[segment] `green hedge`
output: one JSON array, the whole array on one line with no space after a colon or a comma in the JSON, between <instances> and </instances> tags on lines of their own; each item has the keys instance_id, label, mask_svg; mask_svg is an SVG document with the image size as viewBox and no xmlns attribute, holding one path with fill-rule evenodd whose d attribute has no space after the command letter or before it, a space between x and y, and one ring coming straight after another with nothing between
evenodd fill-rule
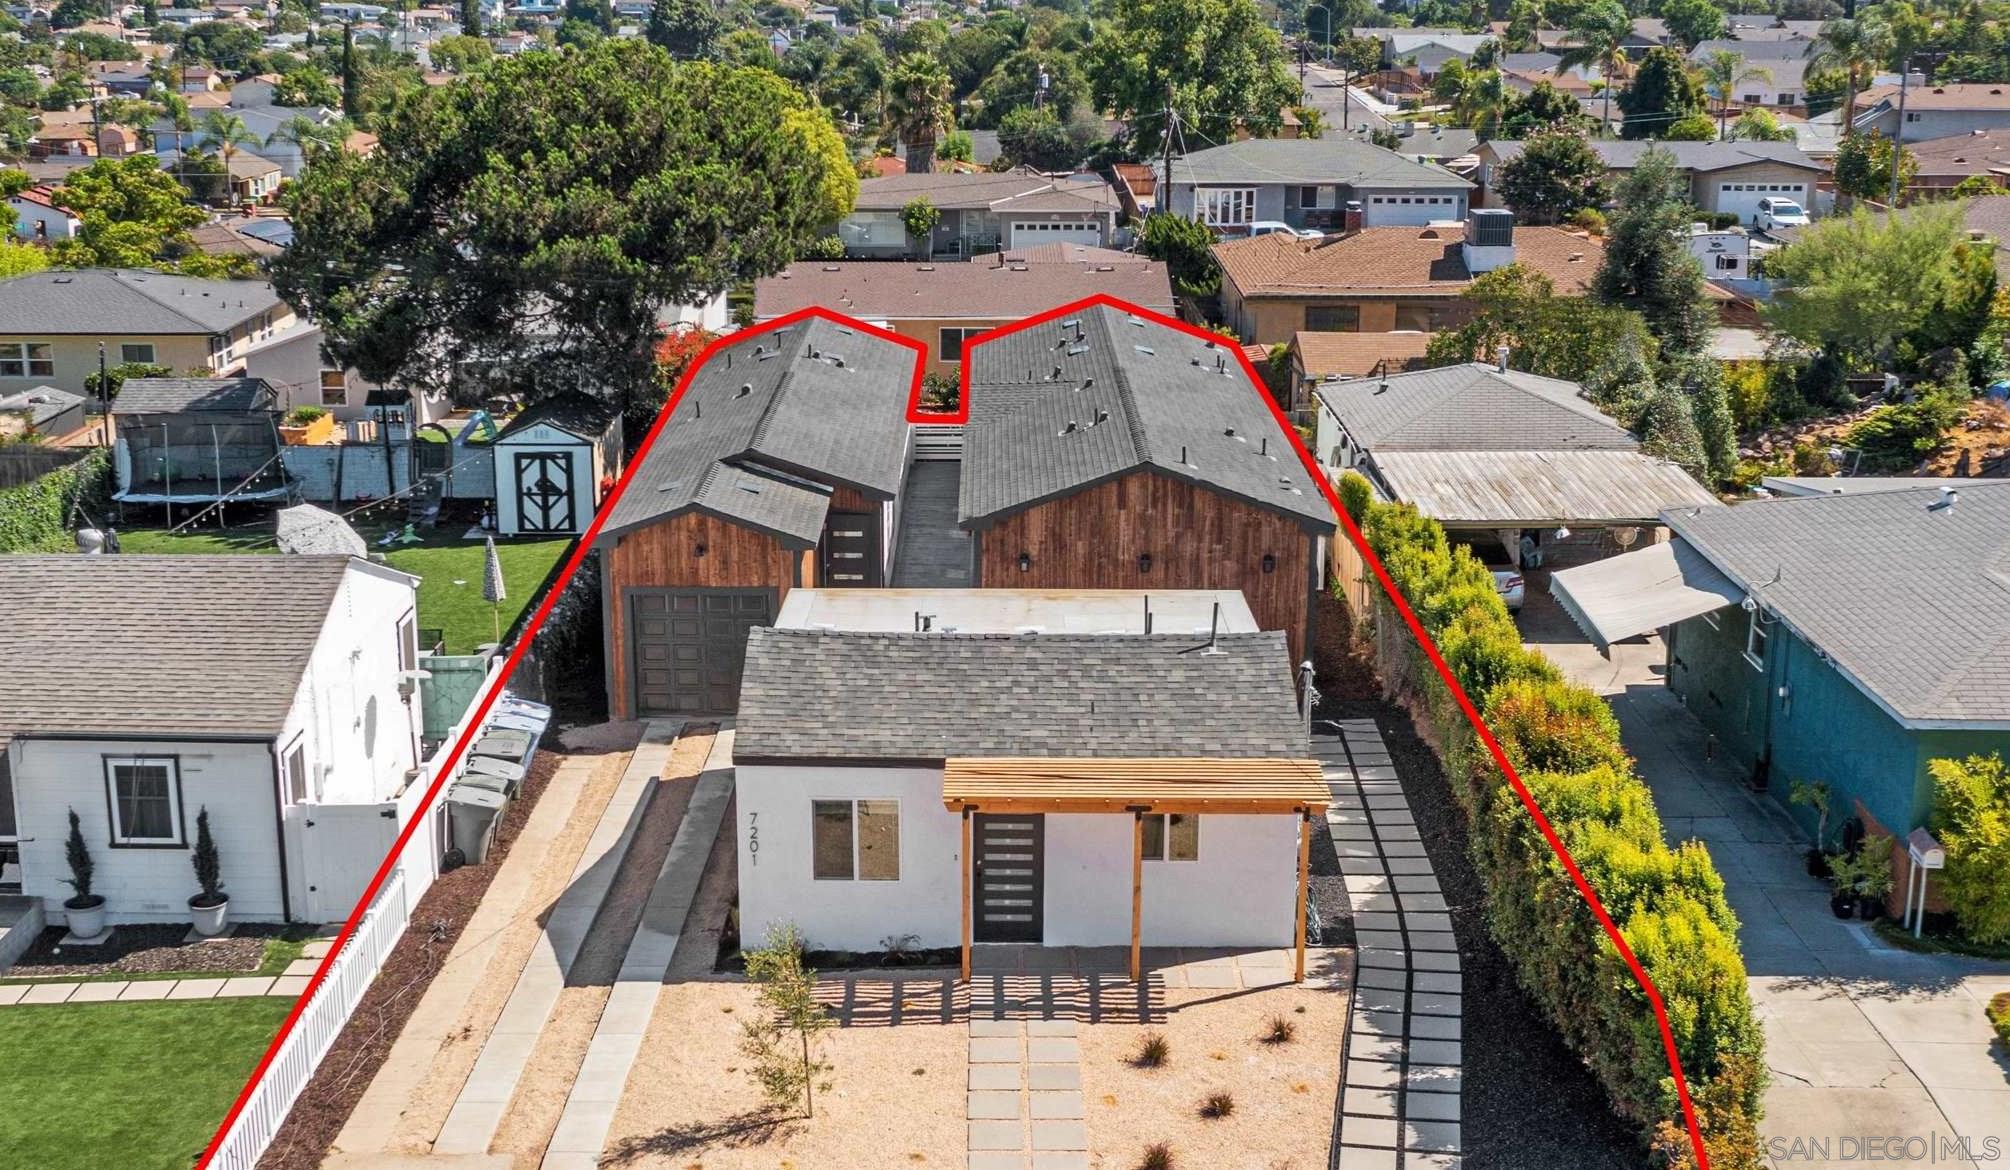
<instances>
[{"instance_id":1,"label":"green hedge","mask_svg":"<svg viewBox=\"0 0 2010 1170\"><path fill-rule=\"evenodd\" d=\"M103 491L109 465L109 453L100 449L78 461L48 473L27 484L0 491L0 554L65 552L74 550L75 505L81 497L86 507L96 508Z\"/></svg>"},{"instance_id":2,"label":"green hedge","mask_svg":"<svg viewBox=\"0 0 2010 1170\"><path fill-rule=\"evenodd\" d=\"M1487 569L1463 549L1450 548L1441 526L1407 506L1375 503L1365 481L1350 473L1339 486L1342 500L1446 661L1661 994L1715 1168L1730 1170L1759 1167L1756 1126L1764 1084L1761 1029L1755 1019L1723 883L1701 845L1666 846L1650 792L1633 771L1609 705L1590 689L1567 682L1549 660L1525 648ZM1600 1081L1619 1115L1637 1125L1671 1165L1694 1164L1659 1028L1643 992L1527 811L1463 716L1460 707L1388 601L1378 597L1374 634L1377 661L1389 686L1415 706L1444 763L1470 826L1470 853L1487 890L1488 925L1528 991Z\"/></svg>"}]
</instances>

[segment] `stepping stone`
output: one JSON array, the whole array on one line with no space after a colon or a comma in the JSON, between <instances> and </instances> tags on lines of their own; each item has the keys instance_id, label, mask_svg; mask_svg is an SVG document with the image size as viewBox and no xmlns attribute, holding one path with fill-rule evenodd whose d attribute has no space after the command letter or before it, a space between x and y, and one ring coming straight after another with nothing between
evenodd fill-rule
<instances>
[{"instance_id":1,"label":"stepping stone","mask_svg":"<svg viewBox=\"0 0 2010 1170\"><path fill-rule=\"evenodd\" d=\"M313 939L304 944L302 954L303 959L322 959L332 951L334 939Z\"/></svg>"},{"instance_id":2,"label":"stepping stone","mask_svg":"<svg viewBox=\"0 0 2010 1170\"><path fill-rule=\"evenodd\" d=\"M1395 1118L1397 1114L1397 1094L1392 1090L1361 1088L1349 1086L1343 1094L1343 1113L1350 1116L1357 1116ZM1347 1124L1343 1119L1342 1126L1343 1132Z\"/></svg>"},{"instance_id":3,"label":"stepping stone","mask_svg":"<svg viewBox=\"0 0 2010 1170\"><path fill-rule=\"evenodd\" d=\"M1011 1091L972 1091L967 1094L967 1118L973 1121L982 1120L1015 1120L1021 1117L1019 1095L1016 1089Z\"/></svg>"},{"instance_id":4,"label":"stepping stone","mask_svg":"<svg viewBox=\"0 0 2010 1170\"><path fill-rule=\"evenodd\" d=\"M1460 1153L1460 1126L1454 1122L1430 1121L1405 1122L1404 1129L1404 1148L1431 1152Z\"/></svg>"},{"instance_id":5,"label":"stepping stone","mask_svg":"<svg viewBox=\"0 0 2010 1170\"><path fill-rule=\"evenodd\" d=\"M321 959L314 959L302 958L290 962L282 974L288 976L312 976L319 968L321 964Z\"/></svg>"},{"instance_id":6,"label":"stepping stone","mask_svg":"<svg viewBox=\"0 0 2010 1170\"><path fill-rule=\"evenodd\" d=\"M1427 874L1433 872L1430 861L1424 857L1408 857L1390 856L1386 863L1388 872L1392 874Z\"/></svg>"},{"instance_id":7,"label":"stepping stone","mask_svg":"<svg viewBox=\"0 0 2010 1170\"><path fill-rule=\"evenodd\" d=\"M276 980L271 977L226 978L217 993L217 998L255 997L269 994L271 986Z\"/></svg>"},{"instance_id":8,"label":"stepping stone","mask_svg":"<svg viewBox=\"0 0 2010 1170\"><path fill-rule=\"evenodd\" d=\"M1408 1091L1404 1096L1405 1117L1410 1120L1427 1121L1457 1122L1460 1118L1460 1095L1456 1092L1428 1092Z\"/></svg>"},{"instance_id":9,"label":"stepping stone","mask_svg":"<svg viewBox=\"0 0 2010 1170\"><path fill-rule=\"evenodd\" d=\"M1455 994L1418 993L1412 997L1410 1008L1414 1013L1437 1016L1458 1017L1462 1014L1462 996Z\"/></svg>"},{"instance_id":10,"label":"stepping stone","mask_svg":"<svg viewBox=\"0 0 2010 1170\"><path fill-rule=\"evenodd\" d=\"M1459 955L1454 951L1420 951L1412 956L1412 966L1420 970L1443 972L1458 972L1460 968Z\"/></svg>"},{"instance_id":11,"label":"stepping stone","mask_svg":"<svg viewBox=\"0 0 2010 1170\"><path fill-rule=\"evenodd\" d=\"M975 1037L970 1040L969 1062L973 1064L996 1064L1005 1063L1018 1064L1022 1057L1022 1041L1015 1037Z\"/></svg>"},{"instance_id":12,"label":"stepping stone","mask_svg":"<svg viewBox=\"0 0 2010 1170\"><path fill-rule=\"evenodd\" d=\"M1402 916L1393 912L1358 912L1353 916L1357 931L1366 932L1400 932L1405 925Z\"/></svg>"},{"instance_id":13,"label":"stepping stone","mask_svg":"<svg viewBox=\"0 0 2010 1170\"><path fill-rule=\"evenodd\" d=\"M1050 1092L1034 1091L1029 1094L1030 1118L1037 1122L1044 1120L1078 1120L1085 1116L1082 1096L1079 1091L1058 1091Z\"/></svg>"},{"instance_id":14,"label":"stepping stone","mask_svg":"<svg viewBox=\"0 0 2010 1170\"><path fill-rule=\"evenodd\" d=\"M1378 833L1383 839L1393 841L1415 841L1420 840L1420 832L1413 823L1392 823L1378 825Z\"/></svg>"},{"instance_id":15,"label":"stepping stone","mask_svg":"<svg viewBox=\"0 0 2010 1170\"><path fill-rule=\"evenodd\" d=\"M1420 912L1429 911L1442 913L1448 910L1446 901L1441 893L1426 893L1421 892L1401 895L1399 899L1404 912ZM1449 924L1441 929L1451 929ZM1439 929L1431 926L1424 929Z\"/></svg>"},{"instance_id":16,"label":"stepping stone","mask_svg":"<svg viewBox=\"0 0 2010 1170\"><path fill-rule=\"evenodd\" d=\"M1409 1018L1409 1034L1413 1037L1429 1040L1458 1041L1461 1037L1461 1020L1456 1017L1421 1015L1414 1015Z\"/></svg>"},{"instance_id":17,"label":"stepping stone","mask_svg":"<svg viewBox=\"0 0 2010 1170\"><path fill-rule=\"evenodd\" d=\"M1400 989L1363 986L1356 991L1355 1010L1360 1011L1398 1013L1405 1010L1406 993Z\"/></svg>"},{"instance_id":18,"label":"stepping stone","mask_svg":"<svg viewBox=\"0 0 2010 1170\"><path fill-rule=\"evenodd\" d=\"M1047 1063L1077 1063L1080 1059L1079 1043L1075 1038L1057 1037L1030 1037L1027 1041L1027 1060L1028 1064Z\"/></svg>"},{"instance_id":19,"label":"stepping stone","mask_svg":"<svg viewBox=\"0 0 2010 1170\"><path fill-rule=\"evenodd\" d=\"M1412 928L1409 933L1410 945L1419 951L1456 953L1458 948L1455 935L1448 931L1442 932L1419 931Z\"/></svg>"},{"instance_id":20,"label":"stepping stone","mask_svg":"<svg viewBox=\"0 0 2010 1170\"><path fill-rule=\"evenodd\" d=\"M1462 1069L1452 1066L1419 1064L1413 1063L1405 1071L1405 1085L1411 1090L1422 1090L1438 1095L1457 1095L1462 1087Z\"/></svg>"},{"instance_id":21,"label":"stepping stone","mask_svg":"<svg viewBox=\"0 0 2010 1170\"><path fill-rule=\"evenodd\" d=\"M268 991L269 995L296 998L306 992L310 980L303 976L283 976L275 979Z\"/></svg>"},{"instance_id":22,"label":"stepping stone","mask_svg":"<svg viewBox=\"0 0 2010 1170\"><path fill-rule=\"evenodd\" d=\"M1460 1170L1463 1164L1462 1156L1455 1154L1408 1152L1405 1157L1405 1167L1409 1170Z\"/></svg>"},{"instance_id":23,"label":"stepping stone","mask_svg":"<svg viewBox=\"0 0 2010 1170\"><path fill-rule=\"evenodd\" d=\"M1370 823L1370 819L1364 810L1356 808L1343 809L1329 806L1325 818L1330 825L1366 826Z\"/></svg>"},{"instance_id":24,"label":"stepping stone","mask_svg":"<svg viewBox=\"0 0 2010 1170\"><path fill-rule=\"evenodd\" d=\"M1024 1124L1016 1118L1009 1121L987 1120L976 1120L968 1122L968 1148L971 1152L988 1151L1019 1151L1025 1148Z\"/></svg>"},{"instance_id":25,"label":"stepping stone","mask_svg":"<svg viewBox=\"0 0 2010 1170\"><path fill-rule=\"evenodd\" d=\"M1390 889L1391 879L1384 875L1347 875L1344 879L1346 889L1351 893L1367 893L1384 892Z\"/></svg>"},{"instance_id":26,"label":"stepping stone","mask_svg":"<svg viewBox=\"0 0 2010 1170\"><path fill-rule=\"evenodd\" d=\"M1394 1119L1380 1118L1344 1117L1340 1125L1340 1139L1344 1145L1360 1145L1393 1151L1397 1148L1399 1140L1399 1127Z\"/></svg>"},{"instance_id":27,"label":"stepping stone","mask_svg":"<svg viewBox=\"0 0 2010 1170\"><path fill-rule=\"evenodd\" d=\"M1353 1014L1351 1030L1356 1033L1397 1038L1404 1036L1404 1018L1401 1012L1385 1011L1358 1011Z\"/></svg>"},{"instance_id":28,"label":"stepping stone","mask_svg":"<svg viewBox=\"0 0 2010 1170\"><path fill-rule=\"evenodd\" d=\"M1357 954L1358 965L1364 968L1378 968L1404 970L1410 966L1410 956L1400 943L1392 944L1371 944L1357 940L1361 947Z\"/></svg>"},{"instance_id":29,"label":"stepping stone","mask_svg":"<svg viewBox=\"0 0 2010 1170\"><path fill-rule=\"evenodd\" d=\"M1357 929L1357 945L1364 947L1377 947L1392 950L1402 950L1405 945L1405 938L1400 932L1365 930Z\"/></svg>"},{"instance_id":30,"label":"stepping stone","mask_svg":"<svg viewBox=\"0 0 2010 1170\"><path fill-rule=\"evenodd\" d=\"M1402 1082L1403 1072L1399 1063L1375 1060L1348 1059L1345 1082L1351 1092L1353 1086L1380 1089L1393 1089Z\"/></svg>"},{"instance_id":31,"label":"stepping stone","mask_svg":"<svg viewBox=\"0 0 2010 1170\"><path fill-rule=\"evenodd\" d=\"M1023 1069L1016 1064L985 1064L969 1066L967 1089L973 1092L985 1091L1017 1093L1021 1086Z\"/></svg>"},{"instance_id":32,"label":"stepping stone","mask_svg":"<svg viewBox=\"0 0 2010 1170\"><path fill-rule=\"evenodd\" d=\"M1033 1153L1032 1170L1090 1170L1088 1155L1085 1151L1041 1151Z\"/></svg>"},{"instance_id":33,"label":"stepping stone","mask_svg":"<svg viewBox=\"0 0 2010 1170\"><path fill-rule=\"evenodd\" d=\"M1414 1038L1409 1041L1411 1060L1417 1064L1446 1065L1462 1065L1462 1048L1460 1042L1425 1038Z\"/></svg>"},{"instance_id":34,"label":"stepping stone","mask_svg":"<svg viewBox=\"0 0 2010 1170\"><path fill-rule=\"evenodd\" d=\"M178 981L166 997L170 1000L205 1000L215 998L226 980L218 978L188 979Z\"/></svg>"},{"instance_id":35,"label":"stepping stone","mask_svg":"<svg viewBox=\"0 0 2010 1170\"><path fill-rule=\"evenodd\" d=\"M78 984L72 983L49 983L31 985L17 1003L24 1005L51 1005L65 1003L77 988Z\"/></svg>"},{"instance_id":36,"label":"stepping stone","mask_svg":"<svg viewBox=\"0 0 2010 1170\"><path fill-rule=\"evenodd\" d=\"M1394 887L1399 894L1426 893L1440 893L1440 886L1433 873L1421 875L1402 875L1391 879Z\"/></svg>"},{"instance_id":37,"label":"stepping stone","mask_svg":"<svg viewBox=\"0 0 2010 1170\"><path fill-rule=\"evenodd\" d=\"M130 984L124 981L80 983L67 1002L73 1003L96 1002L105 1002L117 1000Z\"/></svg>"},{"instance_id":38,"label":"stepping stone","mask_svg":"<svg viewBox=\"0 0 2010 1170\"><path fill-rule=\"evenodd\" d=\"M1025 1170L1026 1162L1024 1153L1020 1151L974 1151L968 1154L967 1170Z\"/></svg>"},{"instance_id":39,"label":"stepping stone","mask_svg":"<svg viewBox=\"0 0 2010 1170\"><path fill-rule=\"evenodd\" d=\"M1399 1154L1392 1149L1375 1149L1353 1146L1344 1146L1339 1150L1338 1170L1397 1170L1399 1163Z\"/></svg>"},{"instance_id":40,"label":"stepping stone","mask_svg":"<svg viewBox=\"0 0 2010 1170\"><path fill-rule=\"evenodd\" d=\"M1389 833L1384 833L1381 847L1385 855L1391 857L1428 857L1427 851L1419 839L1399 839ZM1389 829L1397 829L1414 826L1393 825Z\"/></svg>"},{"instance_id":41,"label":"stepping stone","mask_svg":"<svg viewBox=\"0 0 2010 1170\"><path fill-rule=\"evenodd\" d=\"M26 992L30 985L22 984L11 984L7 985L0 985L0 1007L17 1003Z\"/></svg>"},{"instance_id":42,"label":"stepping stone","mask_svg":"<svg viewBox=\"0 0 2010 1170\"><path fill-rule=\"evenodd\" d=\"M1088 1147L1085 1121L1077 1120L1036 1120L1031 1123L1032 1139L1032 1148L1037 1151L1086 1151Z\"/></svg>"},{"instance_id":43,"label":"stepping stone","mask_svg":"<svg viewBox=\"0 0 2010 1170\"><path fill-rule=\"evenodd\" d=\"M1365 968L1358 973L1358 985L1362 988L1373 988L1403 990L1407 988L1410 977L1405 971L1399 969Z\"/></svg>"},{"instance_id":44,"label":"stepping stone","mask_svg":"<svg viewBox=\"0 0 2010 1170\"><path fill-rule=\"evenodd\" d=\"M1406 913L1406 925L1412 931L1449 933L1454 929L1449 914L1442 912L1423 912L1421 913Z\"/></svg>"},{"instance_id":45,"label":"stepping stone","mask_svg":"<svg viewBox=\"0 0 2010 1170\"><path fill-rule=\"evenodd\" d=\"M1422 992L1450 994L1459 994L1462 989L1462 977L1455 973L1427 971L1419 971L1413 974L1413 989Z\"/></svg>"},{"instance_id":46,"label":"stepping stone","mask_svg":"<svg viewBox=\"0 0 2010 1170\"><path fill-rule=\"evenodd\" d=\"M1077 1022L1072 1020L1036 1020L1025 1023L1025 1033L1030 1037L1077 1037Z\"/></svg>"},{"instance_id":47,"label":"stepping stone","mask_svg":"<svg viewBox=\"0 0 2010 1170\"><path fill-rule=\"evenodd\" d=\"M173 980L135 980L127 985L119 997L120 1002L149 1001L166 1000L176 984Z\"/></svg>"},{"instance_id":48,"label":"stepping stone","mask_svg":"<svg viewBox=\"0 0 2010 1170\"><path fill-rule=\"evenodd\" d=\"M1078 1065L1060 1064L1040 1064L1027 1067L1027 1087L1036 1093L1052 1091L1079 1091L1081 1086L1081 1073Z\"/></svg>"},{"instance_id":49,"label":"stepping stone","mask_svg":"<svg viewBox=\"0 0 2010 1170\"><path fill-rule=\"evenodd\" d=\"M1021 1035L1023 1026L1020 1022L1007 1020L973 1020L968 1024L970 1037L1015 1037Z\"/></svg>"},{"instance_id":50,"label":"stepping stone","mask_svg":"<svg viewBox=\"0 0 2010 1170\"><path fill-rule=\"evenodd\" d=\"M1367 823L1351 824L1342 823L1329 825L1330 834L1336 842L1355 843L1372 842L1375 838L1375 830Z\"/></svg>"}]
</instances>

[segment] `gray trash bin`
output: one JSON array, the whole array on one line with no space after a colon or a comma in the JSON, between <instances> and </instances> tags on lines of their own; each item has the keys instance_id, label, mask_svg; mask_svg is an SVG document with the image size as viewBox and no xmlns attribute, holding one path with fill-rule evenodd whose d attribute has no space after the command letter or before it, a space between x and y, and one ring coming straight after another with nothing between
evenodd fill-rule
<instances>
[{"instance_id":1,"label":"gray trash bin","mask_svg":"<svg viewBox=\"0 0 2010 1170\"><path fill-rule=\"evenodd\" d=\"M506 792L513 797L518 792L525 775L524 769L520 766L505 760L483 756L471 756L466 761L463 780L478 775L491 777L507 782Z\"/></svg>"},{"instance_id":2,"label":"gray trash bin","mask_svg":"<svg viewBox=\"0 0 2010 1170\"><path fill-rule=\"evenodd\" d=\"M503 793L457 782L448 792L447 801L454 844L463 854L469 864L481 864L485 859L502 812L509 800Z\"/></svg>"}]
</instances>

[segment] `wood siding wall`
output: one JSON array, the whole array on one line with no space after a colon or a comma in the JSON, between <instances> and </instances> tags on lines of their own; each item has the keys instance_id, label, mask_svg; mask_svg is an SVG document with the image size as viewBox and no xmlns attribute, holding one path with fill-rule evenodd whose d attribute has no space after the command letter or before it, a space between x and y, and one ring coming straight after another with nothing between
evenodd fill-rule
<instances>
[{"instance_id":1,"label":"wood siding wall","mask_svg":"<svg viewBox=\"0 0 2010 1170\"><path fill-rule=\"evenodd\" d=\"M978 586L992 588L1087 589L1241 589L1261 629L1287 632L1293 664L1306 656L1317 539L1295 520L1194 485L1145 470L1010 516L977 536ZM1139 573L1138 557L1148 552L1154 560L1149 573ZM1267 552L1276 558L1275 571L1265 574L1260 563ZM1029 571L1020 572L1017 561L1022 550L1033 558Z\"/></svg>"},{"instance_id":2,"label":"wood siding wall","mask_svg":"<svg viewBox=\"0 0 2010 1170\"><path fill-rule=\"evenodd\" d=\"M815 552L789 550L773 537L699 513L687 513L619 537L614 547L603 551L603 589L610 714L616 720L633 718L633 684L629 677L628 614L623 599L629 587L774 588L783 598L795 582L813 580ZM699 544L706 546L706 556L693 555Z\"/></svg>"}]
</instances>

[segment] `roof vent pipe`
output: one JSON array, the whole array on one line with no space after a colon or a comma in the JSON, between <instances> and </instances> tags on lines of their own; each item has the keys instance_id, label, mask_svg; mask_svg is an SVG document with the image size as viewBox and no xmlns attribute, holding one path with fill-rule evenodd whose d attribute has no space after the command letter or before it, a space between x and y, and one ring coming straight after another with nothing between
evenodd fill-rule
<instances>
[{"instance_id":1,"label":"roof vent pipe","mask_svg":"<svg viewBox=\"0 0 2010 1170\"><path fill-rule=\"evenodd\" d=\"M1511 349L1508 345L1502 344L1497 347L1496 351L1498 372L1508 372Z\"/></svg>"},{"instance_id":2,"label":"roof vent pipe","mask_svg":"<svg viewBox=\"0 0 2010 1170\"><path fill-rule=\"evenodd\" d=\"M1939 500L1928 507L1928 512L1951 512L1959 498L1958 490L1951 486L1942 485L1939 489Z\"/></svg>"}]
</instances>

